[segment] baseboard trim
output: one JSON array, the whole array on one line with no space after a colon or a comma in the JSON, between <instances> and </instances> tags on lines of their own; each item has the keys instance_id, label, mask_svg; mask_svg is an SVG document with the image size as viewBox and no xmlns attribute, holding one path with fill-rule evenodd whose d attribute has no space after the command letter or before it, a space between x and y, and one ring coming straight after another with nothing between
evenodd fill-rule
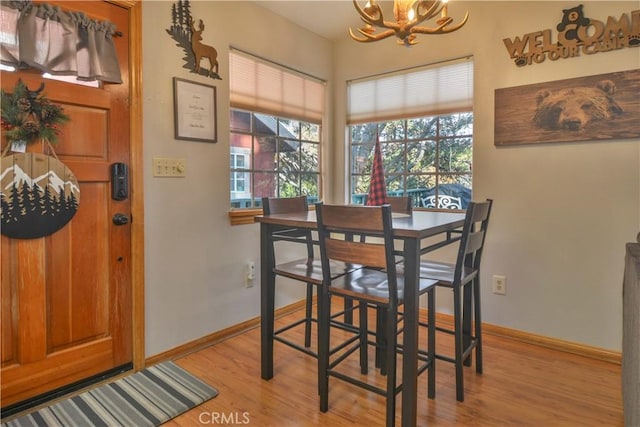
<instances>
[{"instance_id":1,"label":"baseboard trim","mask_svg":"<svg viewBox=\"0 0 640 427\"><path fill-rule=\"evenodd\" d=\"M483 323L483 333L485 334L518 341L551 349L561 351L611 363L621 365L622 357L621 352L617 352L596 347L553 338L491 324ZM436 313L436 322L449 325L453 325L453 316L449 314Z\"/></svg>"},{"instance_id":2,"label":"baseboard trim","mask_svg":"<svg viewBox=\"0 0 640 427\"><path fill-rule=\"evenodd\" d=\"M621 365L622 357L621 353L596 347L548 337L495 325L483 323L483 330L485 334L518 341L551 349L561 351L611 363ZM173 360L215 344L260 326L260 316L248 320L192 341L145 359L145 367L168 360ZM276 318L284 316L303 308L306 302L302 300L275 310ZM436 312L436 320L439 325L453 325L453 315ZM426 310L421 309L422 313L426 318Z\"/></svg>"},{"instance_id":3,"label":"baseboard trim","mask_svg":"<svg viewBox=\"0 0 640 427\"><path fill-rule=\"evenodd\" d=\"M248 320L189 342L145 359L145 366L149 366L158 363L179 358L207 347L221 342L260 326L260 315ZM275 318L284 316L299 310L305 306L305 301L301 300L275 310Z\"/></svg>"}]
</instances>

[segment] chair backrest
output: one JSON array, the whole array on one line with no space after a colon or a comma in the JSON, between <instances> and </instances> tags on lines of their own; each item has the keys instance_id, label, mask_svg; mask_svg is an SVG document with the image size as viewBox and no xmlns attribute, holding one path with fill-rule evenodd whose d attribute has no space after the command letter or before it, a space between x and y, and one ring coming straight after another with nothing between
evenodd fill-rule
<instances>
[{"instance_id":1,"label":"chair backrest","mask_svg":"<svg viewBox=\"0 0 640 427\"><path fill-rule=\"evenodd\" d=\"M337 205L326 205L319 202L316 206L317 222L323 273L325 284L330 285L332 274L330 264L331 260L347 263L364 265L374 268L386 269L388 276L389 294L393 301L397 303L397 286L392 225L391 207L387 204L381 206ZM354 241L348 237L354 235L369 236L378 238L362 241Z\"/></svg>"},{"instance_id":2,"label":"chair backrest","mask_svg":"<svg viewBox=\"0 0 640 427\"><path fill-rule=\"evenodd\" d=\"M400 213L411 214L413 206L413 199L409 196L386 196L386 204L390 204L392 213ZM363 205L367 207L368 195L364 195Z\"/></svg>"},{"instance_id":3,"label":"chair backrest","mask_svg":"<svg viewBox=\"0 0 640 427\"><path fill-rule=\"evenodd\" d=\"M308 203L306 195L288 198L276 198L262 197L263 212L265 215L304 212L308 212ZM310 229L286 228L276 229L272 235L272 241L281 240L303 243L307 244L307 253L309 260L314 257L312 234Z\"/></svg>"},{"instance_id":4,"label":"chair backrest","mask_svg":"<svg viewBox=\"0 0 640 427\"><path fill-rule=\"evenodd\" d=\"M265 215L286 213L303 212L308 211L308 204L306 196L297 196L299 197L281 198L275 198L263 197L262 200L263 212Z\"/></svg>"},{"instance_id":5,"label":"chair backrest","mask_svg":"<svg viewBox=\"0 0 640 427\"><path fill-rule=\"evenodd\" d=\"M412 198L409 196L389 196L385 199L390 206L392 212L397 213L411 214L413 205L412 204Z\"/></svg>"},{"instance_id":6,"label":"chair backrest","mask_svg":"<svg viewBox=\"0 0 640 427\"><path fill-rule=\"evenodd\" d=\"M472 269L474 275L479 274L479 269L491 211L493 200L488 199L484 202L470 202L467 208L456 264L454 279L454 284L461 281L463 268Z\"/></svg>"}]
</instances>

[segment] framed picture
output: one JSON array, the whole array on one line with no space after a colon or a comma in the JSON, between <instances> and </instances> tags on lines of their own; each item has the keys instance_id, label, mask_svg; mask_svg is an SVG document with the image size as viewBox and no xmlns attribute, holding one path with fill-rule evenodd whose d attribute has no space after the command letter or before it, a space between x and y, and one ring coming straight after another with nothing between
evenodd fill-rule
<instances>
[{"instance_id":1,"label":"framed picture","mask_svg":"<svg viewBox=\"0 0 640 427\"><path fill-rule=\"evenodd\" d=\"M495 89L495 146L546 143L555 143L635 138L640 137L640 69L631 70L555 81L503 89Z\"/></svg>"},{"instance_id":2,"label":"framed picture","mask_svg":"<svg viewBox=\"0 0 640 427\"><path fill-rule=\"evenodd\" d=\"M176 139L205 142L217 142L216 87L200 83L189 81L175 77L173 78L174 88L174 130Z\"/></svg>"}]
</instances>

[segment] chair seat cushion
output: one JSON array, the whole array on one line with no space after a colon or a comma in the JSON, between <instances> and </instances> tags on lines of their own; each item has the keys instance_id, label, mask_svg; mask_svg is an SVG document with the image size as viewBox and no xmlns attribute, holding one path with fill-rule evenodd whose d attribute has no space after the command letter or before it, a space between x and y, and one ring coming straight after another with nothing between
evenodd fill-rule
<instances>
[{"instance_id":1,"label":"chair seat cushion","mask_svg":"<svg viewBox=\"0 0 640 427\"><path fill-rule=\"evenodd\" d=\"M384 305L389 304L389 294L388 281L386 272L379 270L366 268L362 268L344 275L332 281L329 289L330 293L353 297L356 299ZM401 273L398 273L397 281L399 305L404 302L404 279ZM425 279L421 278L420 283L419 294L422 294L436 284L436 280Z\"/></svg>"},{"instance_id":2,"label":"chair seat cushion","mask_svg":"<svg viewBox=\"0 0 640 427\"><path fill-rule=\"evenodd\" d=\"M273 271L278 275L318 285L322 283L323 277L322 268L320 259L313 259L303 258L276 265ZM346 263L335 261L330 261L330 267L333 277L337 277L358 269L362 268L361 265Z\"/></svg>"}]
</instances>

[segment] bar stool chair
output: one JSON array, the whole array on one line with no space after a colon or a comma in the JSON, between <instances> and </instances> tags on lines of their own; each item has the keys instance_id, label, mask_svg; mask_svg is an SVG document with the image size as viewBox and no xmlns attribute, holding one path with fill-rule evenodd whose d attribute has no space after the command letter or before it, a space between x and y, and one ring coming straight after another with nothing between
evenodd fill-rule
<instances>
[{"instance_id":1,"label":"bar stool chair","mask_svg":"<svg viewBox=\"0 0 640 427\"><path fill-rule=\"evenodd\" d=\"M321 278L321 272L313 264L314 255L313 242L311 230L296 228L280 228L272 233L272 242L283 241L300 243L306 246L307 259L298 259L292 262L285 268L276 264L274 273L297 279L295 276L302 276L302 282L316 274ZM313 289L314 285L311 281L306 283L305 317L274 331L274 339L300 351L313 355L316 355L309 350L311 343L311 323L316 320L312 317L313 295ZM306 196L289 198L262 198L263 211L265 215L308 211L308 204ZM280 336L284 332L301 324L305 323L304 342L304 347Z\"/></svg>"},{"instance_id":2,"label":"bar stool chair","mask_svg":"<svg viewBox=\"0 0 640 427\"><path fill-rule=\"evenodd\" d=\"M411 215L413 210L413 203L410 196L386 196L386 203L390 205L392 213L395 213ZM376 360L376 368L380 368L382 373L386 373L386 367L384 364L384 355L381 354L382 346L378 346L376 349L375 362ZM382 331L386 321L385 314L385 310L381 309L377 310L376 319L376 327L375 331ZM398 256L397 261L399 262L403 259ZM361 241L364 241L364 236L361 236Z\"/></svg>"},{"instance_id":3,"label":"bar stool chair","mask_svg":"<svg viewBox=\"0 0 640 427\"><path fill-rule=\"evenodd\" d=\"M313 316L313 289L321 284L323 276L320 259L314 258L314 245L318 243L313 238L311 230L299 228L282 227L273 231L272 238L275 253L275 242L282 241L300 243L306 246L307 258L296 259L281 263L275 263L274 274L301 282L306 283L305 313L304 317L274 330L273 339L295 349L316 358L318 353L312 350L311 345L312 324L318 320ZM264 215L303 212L308 212L308 204L306 196L286 198L261 198ZM304 323L304 344L301 345L284 336L284 332L296 327ZM344 274L361 266L335 262L332 266L335 275ZM353 332L353 327L345 323L334 321L335 324Z\"/></svg>"},{"instance_id":4,"label":"bar stool chair","mask_svg":"<svg viewBox=\"0 0 640 427\"><path fill-rule=\"evenodd\" d=\"M320 410L325 413L328 409L329 389L329 377L334 377L383 396L386 400L386 426L392 426L395 422L395 396L402 390L402 385L397 384L396 355L403 349L398 344L398 308L404 304L404 278L396 274L396 260L392 227L391 209L389 205L377 206L337 206L318 203L316 209L323 276L323 281L319 294L319 342ZM360 341L338 354L330 352L331 344L330 324L331 302L333 296L349 297L365 305L375 306L377 310L384 310L387 321L378 333L384 338L369 343L366 313L360 312ZM353 353L360 349L360 375L368 374L367 366L362 363L368 344L383 346L386 369L386 386L382 388L364 381L354 373L345 372L346 368L337 369ZM434 280L420 279L419 293L428 295L429 316L428 353L422 360L418 373L428 370L428 394L430 398L435 397L435 359L434 355L435 329ZM367 266L336 278L332 274L331 263L335 261L360 264ZM366 235L364 242L349 239L350 235Z\"/></svg>"},{"instance_id":5,"label":"bar stool chair","mask_svg":"<svg viewBox=\"0 0 640 427\"><path fill-rule=\"evenodd\" d=\"M456 397L459 402L464 401L463 365L471 366L471 354L475 348L476 368L476 373L482 373L482 338L480 292L480 268L483 249L493 200L488 199L484 202L473 202L468 205L460 240L456 263L452 264L426 260L421 261L420 268L420 277L437 280L437 287L447 288L453 292L454 324L453 329L440 327L436 329L454 336L454 357L436 353L436 358L450 362L455 364L456 380ZM471 330L471 316L473 312L474 331ZM427 326L429 322L420 324Z\"/></svg>"},{"instance_id":6,"label":"bar stool chair","mask_svg":"<svg viewBox=\"0 0 640 427\"><path fill-rule=\"evenodd\" d=\"M413 206L412 198L409 196L386 196L386 204L390 204L392 213L400 213L411 214ZM363 205L367 206L368 197L366 194L364 197Z\"/></svg>"},{"instance_id":7,"label":"bar stool chair","mask_svg":"<svg viewBox=\"0 0 640 427\"><path fill-rule=\"evenodd\" d=\"M393 213L411 214L413 206L412 200L410 196L389 196L385 199L390 206Z\"/></svg>"}]
</instances>

